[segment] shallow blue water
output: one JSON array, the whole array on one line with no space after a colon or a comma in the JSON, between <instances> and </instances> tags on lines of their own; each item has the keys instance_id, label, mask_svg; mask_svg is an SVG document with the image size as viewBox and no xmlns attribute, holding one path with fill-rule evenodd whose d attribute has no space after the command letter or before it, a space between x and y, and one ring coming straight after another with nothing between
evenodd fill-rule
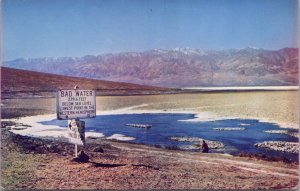
<instances>
[{"instance_id":1,"label":"shallow blue water","mask_svg":"<svg viewBox=\"0 0 300 191\"><path fill-rule=\"evenodd\" d=\"M272 134L263 132L267 130L283 130L276 125L276 124L261 122L257 120L241 119L220 120L204 122L194 122L180 121L194 118L196 116L192 114L124 114L120 115L102 115L92 119L85 119L86 125L86 131L92 131L104 133L105 136L110 136L114 134L121 134L132 137L137 139L128 142L140 143L150 145L159 145L163 147L170 147L175 146L180 148L195 144L192 142L181 142L169 139L173 136L178 137L197 137L209 140L223 142L226 148L219 150L210 150L210 152L217 152L233 154L237 154L242 152L249 153L254 153L265 154L279 157L283 156L294 161L298 159L298 155L294 154L267 150L254 147L254 144L265 141L281 141L298 142L298 138L283 134ZM67 120L54 120L41 122L42 124L49 125L58 125L66 128ZM238 131L217 131L212 128L219 128L222 127L242 127L246 130ZM148 129L125 126L129 123L150 124L153 126ZM284 129L292 132L297 130L289 129ZM248 124L247 126L243 126L242 124Z\"/></svg>"}]
</instances>

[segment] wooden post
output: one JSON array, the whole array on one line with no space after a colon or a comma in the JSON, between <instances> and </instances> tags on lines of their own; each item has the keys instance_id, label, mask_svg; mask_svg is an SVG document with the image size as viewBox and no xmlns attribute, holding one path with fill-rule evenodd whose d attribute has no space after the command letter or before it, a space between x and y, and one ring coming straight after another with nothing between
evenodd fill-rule
<instances>
[{"instance_id":1,"label":"wooden post","mask_svg":"<svg viewBox=\"0 0 300 191\"><path fill-rule=\"evenodd\" d=\"M75 157L78 157L78 146L79 145L75 144ZM78 88L79 90L79 86L75 85L74 88L75 92Z\"/></svg>"},{"instance_id":2,"label":"wooden post","mask_svg":"<svg viewBox=\"0 0 300 191\"><path fill-rule=\"evenodd\" d=\"M79 145L75 144L75 157L78 157L78 146Z\"/></svg>"}]
</instances>

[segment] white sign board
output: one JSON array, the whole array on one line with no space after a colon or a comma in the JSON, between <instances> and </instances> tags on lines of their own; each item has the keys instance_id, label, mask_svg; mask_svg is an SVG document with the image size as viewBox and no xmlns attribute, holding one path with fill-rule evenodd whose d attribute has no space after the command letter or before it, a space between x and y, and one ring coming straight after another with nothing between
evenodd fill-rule
<instances>
[{"instance_id":1,"label":"white sign board","mask_svg":"<svg viewBox=\"0 0 300 191\"><path fill-rule=\"evenodd\" d=\"M72 143L79 145L85 145L85 122L83 121L72 119L73 120L68 120L68 129L69 141Z\"/></svg>"},{"instance_id":2,"label":"white sign board","mask_svg":"<svg viewBox=\"0 0 300 191\"><path fill-rule=\"evenodd\" d=\"M92 118L96 116L96 104L95 91L93 90L59 90L57 93L57 119L67 119L88 118Z\"/></svg>"}]
</instances>

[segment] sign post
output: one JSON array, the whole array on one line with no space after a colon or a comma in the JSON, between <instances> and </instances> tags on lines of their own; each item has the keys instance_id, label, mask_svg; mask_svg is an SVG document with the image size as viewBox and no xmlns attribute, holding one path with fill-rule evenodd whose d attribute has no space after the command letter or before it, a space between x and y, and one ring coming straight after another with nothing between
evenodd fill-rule
<instances>
[{"instance_id":1,"label":"sign post","mask_svg":"<svg viewBox=\"0 0 300 191\"><path fill-rule=\"evenodd\" d=\"M92 118L96 117L96 99L94 90L80 90L78 86L75 86L74 90L59 90L57 93L57 119L62 120L68 120L68 128L69 142L74 143L75 145L75 157L78 157L78 145L85 145L85 122L79 119L86 118Z\"/></svg>"}]
</instances>

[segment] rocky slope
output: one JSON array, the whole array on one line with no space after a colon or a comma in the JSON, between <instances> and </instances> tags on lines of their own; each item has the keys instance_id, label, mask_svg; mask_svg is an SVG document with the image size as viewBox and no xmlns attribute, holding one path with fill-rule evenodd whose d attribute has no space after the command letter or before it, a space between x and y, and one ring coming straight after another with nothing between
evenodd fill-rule
<instances>
[{"instance_id":1,"label":"rocky slope","mask_svg":"<svg viewBox=\"0 0 300 191\"><path fill-rule=\"evenodd\" d=\"M54 97L56 92L59 88L66 89L73 89L76 84L82 89L92 89L96 90L97 95L123 95L146 94L169 93L176 90L172 89L149 86L138 85L134 84L126 83L121 83L108 81L88 79L84 78L72 77L28 71L16 69L1 67L1 98L26 97Z\"/></svg>"},{"instance_id":2,"label":"rocky slope","mask_svg":"<svg viewBox=\"0 0 300 191\"><path fill-rule=\"evenodd\" d=\"M90 55L79 58L72 58L68 57L60 58L50 58L20 59L4 62L4 66L43 72L73 76L132 83L171 87L198 86L232 86L271 85L298 85L298 49L294 48L286 48L275 51L269 50L251 48L226 50L220 51L204 51L196 49L186 48L179 48L171 50L154 50L138 53L130 53L106 54L95 56Z\"/></svg>"}]
</instances>

